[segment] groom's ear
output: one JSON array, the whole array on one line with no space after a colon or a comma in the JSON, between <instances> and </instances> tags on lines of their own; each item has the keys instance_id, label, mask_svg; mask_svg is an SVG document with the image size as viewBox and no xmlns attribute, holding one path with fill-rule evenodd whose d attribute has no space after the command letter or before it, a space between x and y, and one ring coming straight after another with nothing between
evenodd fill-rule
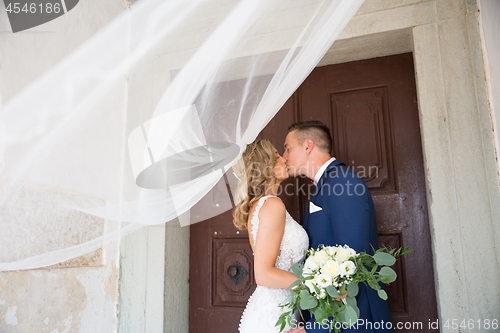
<instances>
[{"instance_id":1,"label":"groom's ear","mask_svg":"<svg viewBox=\"0 0 500 333\"><path fill-rule=\"evenodd\" d=\"M306 155L309 155L312 151L315 146L314 141L310 139L305 142Z\"/></svg>"}]
</instances>

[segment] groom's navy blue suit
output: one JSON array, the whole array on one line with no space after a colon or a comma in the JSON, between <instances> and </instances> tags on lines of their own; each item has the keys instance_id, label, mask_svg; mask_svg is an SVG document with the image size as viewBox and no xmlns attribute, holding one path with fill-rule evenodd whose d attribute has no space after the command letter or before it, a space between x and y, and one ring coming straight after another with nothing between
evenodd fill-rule
<instances>
[{"instance_id":1,"label":"groom's navy blue suit","mask_svg":"<svg viewBox=\"0 0 500 333\"><path fill-rule=\"evenodd\" d=\"M364 181L352 170L339 160L334 160L328 166L318 182L316 189L311 201L317 211L311 212L311 203L306 214L304 226L309 236L311 248L316 248L321 244L328 246L342 245L346 244L358 252L364 251L373 254L370 244L378 250L377 229L372 198ZM345 329L341 332L393 332L393 329L374 329L383 323L383 328L387 328L386 323L391 321L388 303L380 298L375 290L361 283L357 297L357 305L360 311L360 318L374 325L359 325L355 328ZM308 320L305 327L307 332L323 333L328 331L326 326L320 327L319 323L314 324L313 318Z\"/></svg>"}]
</instances>

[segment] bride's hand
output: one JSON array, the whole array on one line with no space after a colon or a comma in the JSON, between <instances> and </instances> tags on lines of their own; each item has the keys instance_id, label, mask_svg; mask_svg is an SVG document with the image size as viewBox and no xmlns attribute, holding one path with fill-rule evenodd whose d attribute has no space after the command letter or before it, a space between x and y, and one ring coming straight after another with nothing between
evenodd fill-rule
<instances>
[{"instance_id":1,"label":"bride's hand","mask_svg":"<svg viewBox=\"0 0 500 333\"><path fill-rule=\"evenodd\" d=\"M285 332L287 333L306 333L305 329L303 327L300 327L296 328L290 331Z\"/></svg>"},{"instance_id":2,"label":"bride's hand","mask_svg":"<svg viewBox=\"0 0 500 333\"><path fill-rule=\"evenodd\" d=\"M347 296L347 291L340 297L335 299L336 301L345 300L345 299Z\"/></svg>"}]
</instances>

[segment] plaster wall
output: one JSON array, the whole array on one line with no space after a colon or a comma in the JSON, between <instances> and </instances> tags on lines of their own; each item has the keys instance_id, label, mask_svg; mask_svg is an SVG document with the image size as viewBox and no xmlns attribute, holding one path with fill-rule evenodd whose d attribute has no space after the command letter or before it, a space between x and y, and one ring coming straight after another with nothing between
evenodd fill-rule
<instances>
[{"instance_id":1,"label":"plaster wall","mask_svg":"<svg viewBox=\"0 0 500 333\"><path fill-rule=\"evenodd\" d=\"M179 218L162 225L148 226L122 239L120 254L120 306L118 331L123 333L188 332L189 304L189 227L180 227ZM158 57L148 61L144 61L141 66L129 79L129 91L127 101L127 107L129 118L134 115L146 113L153 110L171 80L172 71L161 62ZM189 212L180 217L189 219ZM150 119L145 116L144 121ZM131 131L133 127L126 130Z\"/></svg>"},{"instance_id":2,"label":"plaster wall","mask_svg":"<svg viewBox=\"0 0 500 333\"><path fill-rule=\"evenodd\" d=\"M6 272L0 272L0 332L93 332L116 332L118 323L117 314L118 309L119 271L119 246L116 242L87 255L46 269ZM126 9L126 3L122 0L97 1L93 0L81 0L75 8L57 19L26 31L12 34L3 1L0 5L0 109L8 100L91 36L119 13ZM36 219L42 229L45 225L63 222L94 224L96 232L102 232L106 226L106 221L92 218L83 214L69 215L61 211L53 211L44 201L44 193L28 190L22 195L22 200L37 204L36 209L31 211L23 209L21 201L18 207L10 207L0 212L0 219L7 214L15 211L20 220L32 218ZM126 87L125 82L117 91L111 106L119 110L124 109ZM55 231L51 237L57 241L65 241L64 234ZM51 194L62 196L75 195L54 189L50 189ZM0 151L0 174L1 176L4 156ZM91 200L102 200L96 197Z\"/></svg>"},{"instance_id":3,"label":"plaster wall","mask_svg":"<svg viewBox=\"0 0 500 333\"><path fill-rule=\"evenodd\" d=\"M489 100L489 105L494 127L497 160L500 170L500 162L498 159L500 147L500 21L499 17L500 13L500 2L493 0L481 0L478 2L480 10L480 23L481 27L480 31L481 35L483 56L485 65L485 73L488 86Z\"/></svg>"}]
</instances>

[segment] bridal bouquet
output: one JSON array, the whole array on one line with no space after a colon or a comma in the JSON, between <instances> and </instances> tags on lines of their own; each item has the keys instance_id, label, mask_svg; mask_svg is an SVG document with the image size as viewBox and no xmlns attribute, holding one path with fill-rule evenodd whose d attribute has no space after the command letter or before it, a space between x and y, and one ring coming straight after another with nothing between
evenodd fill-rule
<instances>
[{"instance_id":1,"label":"bridal bouquet","mask_svg":"<svg viewBox=\"0 0 500 333\"><path fill-rule=\"evenodd\" d=\"M287 323L292 327L292 315L298 308L299 304L302 309L310 311L312 317L320 324L327 322L328 317L334 317L329 329L335 328L335 332L339 332L341 327L348 327L359 319L359 311L355 297L358 292L358 283L364 283L378 291L378 297L387 300L387 293L380 287L379 282L387 284L395 281L397 275L391 267L395 263L396 257L413 252L407 248L397 250L384 247L374 252L374 256L363 252L358 253L346 245L342 246L321 246L317 249L310 249L304 265L292 265L293 274L299 279L288 288L295 292L288 301L279 305L284 311L276 324L283 330Z\"/></svg>"}]
</instances>

